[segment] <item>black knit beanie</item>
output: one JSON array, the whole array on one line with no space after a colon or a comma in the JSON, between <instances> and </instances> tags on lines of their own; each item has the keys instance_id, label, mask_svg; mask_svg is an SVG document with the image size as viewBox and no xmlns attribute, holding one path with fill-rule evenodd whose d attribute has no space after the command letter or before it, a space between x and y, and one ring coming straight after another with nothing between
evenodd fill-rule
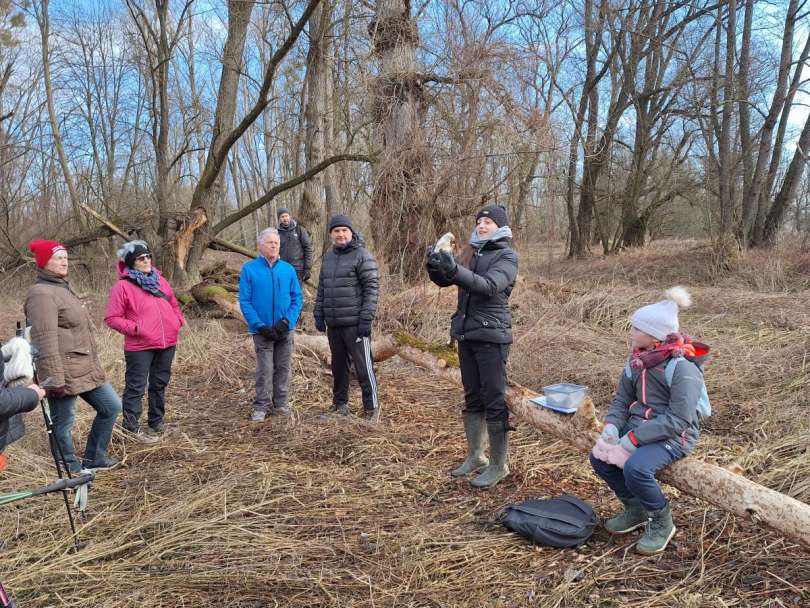
<instances>
[{"instance_id":1,"label":"black knit beanie","mask_svg":"<svg viewBox=\"0 0 810 608\"><path fill-rule=\"evenodd\" d=\"M277 213L277 218L280 218L280 216L286 213L290 215L291 215L290 210L282 207L283 208L278 208Z\"/></svg>"},{"instance_id":2,"label":"black knit beanie","mask_svg":"<svg viewBox=\"0 0 810 608\"><path fill-rule=\"evenodd\" d=\"M354 233L353 226L351 220L347 215L341 214L336 214L330 218L328 225L328 231L331 232L334 228L339 227L345 227L350 229Z\"/></svg>"},{"instance_id":3,"label":"black knit beanie","mask_svg":"<svg viewBox=\"0 0 810 608\"><path fill-rule=\"evenodd\" d=\"M508 219L506 210L503 206L492 204L484 207L476 214L476 222L482 217L488 217L497 224L498 227L508 226Z\"/></svg>"},{"instance_id":4,"label":"black knit beanie","mask_svg":"<svg viewBox=\"0 0 810 608\"><path fill-rule=\"evenodd\" d=\"M141 242L136 241L126 254L123 261L127 267L132 268L134 267L135 260L142 255L151 253L147 246Z\"/></svg>"}]
</instances>

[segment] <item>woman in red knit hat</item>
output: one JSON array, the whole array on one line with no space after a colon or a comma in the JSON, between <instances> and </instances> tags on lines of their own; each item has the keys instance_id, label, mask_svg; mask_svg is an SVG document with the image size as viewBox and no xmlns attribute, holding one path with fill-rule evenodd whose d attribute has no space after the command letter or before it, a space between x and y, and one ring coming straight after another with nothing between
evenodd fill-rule
<instances>
[{"instance_id":1,"label":"woman in red knit hat","mask_svg":"<svg viewBox=\"0 0 810 608\"><path fill-rule=\"evenodd\" d=\"M105 375L98 360L96 344L92 333L93 325L90 315L67 281L68 269L68 255L64 246L57 241L35 240L28 245L36 259L37 275L34 284L29 288L25 302L25 314L31 329L31 342L38 347L37 366L38 377L48 396L55 435L65 460L65 466L73 473L83 469L109 470L118 465L118 461L107 453L115 422L122 409L121 402L113 387L105 381ZM97 411L85 447L83 462L79 461L74 449L71 432L73 425L77 395Z\"/></svg>"}]
</instances>

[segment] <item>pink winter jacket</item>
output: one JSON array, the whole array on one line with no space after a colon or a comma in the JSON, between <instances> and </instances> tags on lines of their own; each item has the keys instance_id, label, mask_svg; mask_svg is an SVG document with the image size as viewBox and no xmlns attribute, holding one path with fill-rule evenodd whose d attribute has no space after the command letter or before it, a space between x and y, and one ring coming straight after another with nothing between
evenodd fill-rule
<instances>
[{"instance_id":1,"label":"pink winter jacket","mask_svg":"<svg viewBox=\"0 0 810 608\"><path fill-rule=\"evenodd\" d=\"M105 316L105 323L112 329L124 335L124 351L139 351L153 349L164 349L176 345L179 332L185 321L176 298L168 282L157 269L152 270L160 275L160 290L167 296L169 300L150 294L127 278L124 262L118 262L119 281L111 288Z\"/></svg>"}]
</instances>

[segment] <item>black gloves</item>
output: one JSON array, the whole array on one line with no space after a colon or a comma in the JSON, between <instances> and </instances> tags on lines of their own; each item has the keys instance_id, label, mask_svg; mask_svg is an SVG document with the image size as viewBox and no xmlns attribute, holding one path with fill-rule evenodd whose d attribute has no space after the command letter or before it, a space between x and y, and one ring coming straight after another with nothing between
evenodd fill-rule
<instances>
[{"instance_id":1,"label":"black gloves","mask_svg":"<svg viewBox=\"0 0 810 608\"><path fill-rule=\"evenodd\" d=\"M357 329L357 336L362 338L363 337L370 337L372 328L372 321L368 320L361 319L358 324Z\"/></svg>"},{"instance_id":2,"label":"black gloves","mask_svg":"<svg viewBox=\"0 0 810 608\"><path fill-rule=\"evenodd\" d=\"M276 340L284 338L289 330L289 321L285 318L281 318L278 322L274 324L273 329L277 334Z\"/></svg>"},{"instance_id":3,"label":"black gloves","mask_svg":"<svg viewBox=\"0 0 810 608\"><path fill-rule=\"evenodd\" d=\"M265 325L260 327L258 331L265 339L273 341L276 339L276 333L273 327Z\"/></svg>"},{"instance_id":4,"label":"black gloves","mask_svg":"<svg viewBox=\"0 0 810 608\"><path fill-rule=\"evenodd\" d=\"M452 254L443 250L437 250L432 247L428 247L426 254L426 266L429 271L443 275L449 282L453 279L457 272L457 264Z\"/></svg>"},{"instance_id":5,"label":"black gloves","mask_svg":"<svg viewBox=\"0 0 810 608\"><path fill-rule=\"evenodd\" d=\"M325 321L324 319L319 317L315 317L315 326L318 332L326 332L326 326Z\"/></svg>"}]
</instances>

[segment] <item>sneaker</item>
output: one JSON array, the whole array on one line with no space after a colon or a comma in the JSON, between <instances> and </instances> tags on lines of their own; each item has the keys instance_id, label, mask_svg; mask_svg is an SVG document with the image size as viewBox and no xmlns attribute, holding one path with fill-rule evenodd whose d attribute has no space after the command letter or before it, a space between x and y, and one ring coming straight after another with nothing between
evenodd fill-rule
<instances>
[{"instance_id":1,"label":"sneaker","mask_svg":"<svg viewBox=\"0 0 810 608\"><path fill-rule=\"evenodd\" d=\"M102 459L92 462L85 462L82 468L92 471L106 471L113 470L119 467L121 463L115 458L111 456L107 456Z\"/></svg>"},{"instance_id":2,"label":"sneaker","mask_svg":"<svg viewBox=\"0 0 810 608\"><path fill-rule=\"evenodd\" d=\"M276 416L287 417L291 415L291 411L290 408L285 406L286 407L273 408L270 412L270 416Z\"/></svg>"},{"instance_id":3,"label":"sneaker","mask_svg":"<svg viewBox=\"0 0 810 608\"><path fill-rule=\"evenodd\" d=\"M147 432L152 431L154 434L159 435L165 433L166 427L164 421L160 421L155 424L150 424Z\"/></svg>"},{"instance_id":4,"label":"sneaker","mask_svg":"<svg viewBox=\"0 0 810 608\"><path fill-rule=\"evenodd\" d=\"M373 409L365 409L363 413L363 419L370 422L375 423L379 422L380 418L380 408L378 407Z\"/></svg>"},{"instance_id":5,"label":"sneaker","mask_svg":"<svg viewBox=\"0 0 810 608\"><path fill-rule=\"evenodd\" d=\"M151 444L155 443L159 441L159 437L150 428L148 431L140 430L134 432L132 431L127 431L126 434L128 437L137 442L144 444Z\"/></svg>"},{"instance_id":6,"label":"sneaker","mask_svg":"<svg viewBox=\"0 0 810 608\"><path fill-rule=\"evenodd\" d=\"M330 414L331 413L343 416L350 416L351 412L346 404L339 405L333 404L330 410Z\"/></svg>"},{"instance_id":7,"label":"sneaker","mask_svg":"<svg viewBox=\"0 0 810 608\"><path fill-rule=\"evenodd\" d=\"M251 422L263 422L266 417L266 412L259 410L253 410L250 418Z\"/></svg>"}]
</instances>

